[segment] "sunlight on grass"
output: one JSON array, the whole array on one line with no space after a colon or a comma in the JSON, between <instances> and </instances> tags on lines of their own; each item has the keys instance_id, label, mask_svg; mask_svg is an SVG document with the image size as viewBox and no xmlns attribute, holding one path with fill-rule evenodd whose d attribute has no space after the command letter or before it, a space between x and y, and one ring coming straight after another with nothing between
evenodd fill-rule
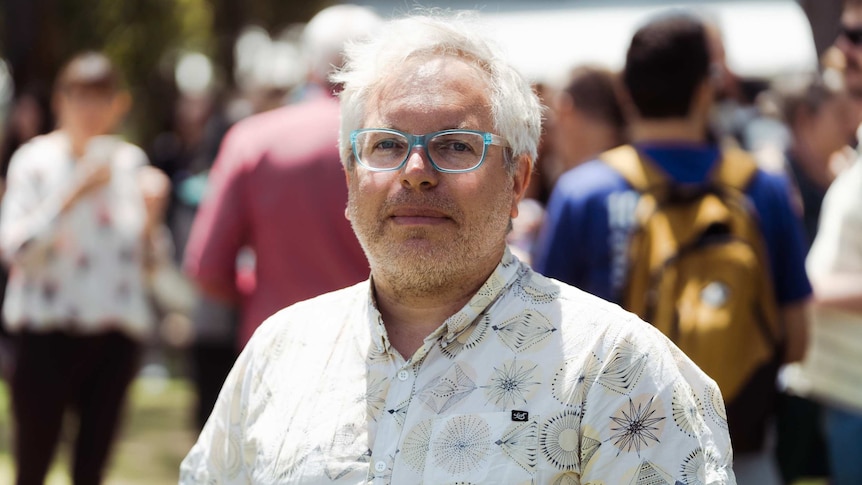
<instances>
[{"instance_id":1,"label":"sunlight on grass","mask_svg":"<svg viewBox=\"0 0 862 485\"><path fill-rule=\"evenodd\" d=\"M105 481L106 485L150 485L177 484L179 464L197 437L191 426L191 412L194 401L193 390L188 382L181 380L158 380L139 378L134 384L129 397L125 420ZM8 394L4 383L0 383L0 484L14 483L14 467L11 454L11 432ZM68 440L65 436L61 443L45 485L71 485L68 475L69 460Z\"/></svg>"}]
</instances>

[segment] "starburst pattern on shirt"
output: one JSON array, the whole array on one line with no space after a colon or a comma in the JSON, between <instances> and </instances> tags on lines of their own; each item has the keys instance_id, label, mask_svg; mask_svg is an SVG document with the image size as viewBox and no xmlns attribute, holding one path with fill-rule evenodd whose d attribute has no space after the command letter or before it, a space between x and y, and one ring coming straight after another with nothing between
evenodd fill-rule
<instances>
[{"instance_id":1,"label":"starburst pattern on shirt","mask_svg":"<svg viewBox=\"0 0 862 485\"><path fill-rule=\"evenodd\" d=\"M577 413L583 415L587 395L593 383L597 380L601 373L601 361L591 352L586 361L580 359L565 361L557 371L551 383L552 395L561 403L569 407L574 408Z\"/></svg>"},{"instance_id":2,"label":"starburst pattern on shirt","mask_svg":"<svg viewBox=\"0 0 862 485\"><path fill-rule=\"evenodd\" d=\"M503 343L513 351L517 353L536 345L549 337L556 329L547 317L534 310L527 310L522 313L508 320L497 326L492 326Z\"/></svg>"},{"instance_id":3,"label":"starburst pattern on shirt","mask_svg":"<svg viewBox=\"0 0 862 485\"><path fill-rule=\"evenodd\" d=\"M579 471L578 454L579 443L580 416L569 410L567 410L549 419L544 425L540 438L540 444L543 454L557 469L571 471Z\"/></svg>"},{"instance_id":4,"label":"starburst pattern on shirt","mask_svg":"<svg viewBox=\"0 0 862 485\"><path fill-rule=\"evenodd\" d=\"M455 363L446 373L440 376L437 380L432 382L419 393L418 397L430 408L438 413L444 412L463 399L477 388L475 383L464 371L459 364Z\"/></svg>"},{"instance_id":5,"label":"starburst pattern on shirt","mask_svg":"<svg viewBox=\"0 0 862 485\"><path fill-rule=\"evenodd\" d=\"M703 420L701 406L698 402L690 385L683 381L679 381L674 385L673 396L671 406L673 419L678 428L687 435L693 437L701 433L706 426Z\"/></svg>"},{"instance_id":6,"label":"starburst pattern on shirt","mask_svg":"<svg viewBox=\"0 0 862 485\"><path fill-rule=\"evenodd\" d=\"M610 430L615 433L610 437L619 450L628 452L635 451L639 456L642 447L647 447L654 443L659 442L659 438L656 434L660 429L657 424L664 420L665 416L656 416L657 410L652 407L655 398L651 398L646 402L635 404L633 400L629 398L628 412L624 408L618 411L619 415L610 417L619 427L611 426Z\"/></svg>"},{"instance_id":7,"label":"starburst pattern on shirt","mask_svg":"<svg viewBox=\"0 0 862 485\"><path fill-rule=\"evenodd\" d=\"M535 371L538 366L531 362L519 363L515 360L504 362L501 368L495 367L493 374L488 385L483 386L489 401L493 401L498 408L505 408L527 403L526 397L529 393L529 388L540 384L535 375Z\"/></svg>"},{"instance_id":8,"label":"starburst pattern on shirt","mask_svg":"<svg viewBox=\"0 0 862 485\"><path fill-rule=\"evenodd\" d=\"M434 455L435 465L445 470L451 474L461 474L470 472L480 467L486 459L490 446L490 427L487 421L476 415L459 415L449 420L432 442L431 449Z\"/></svg>"},{"instance_id":9,"label":"starburst pattern on shirt","mask_svg":"<svg viewBox=\"0 0 862 485\"><path fill-rule=\"evenodd\" d=\"M707 384L705 391L705 399L706 403L705 410L707 415L724 430L728 429L727 417L726 410L722 396L717 386L713 384L714 385Z\"/></svg>"},{"instance_id":10,"label":"starburst pattern on shirt","mask_svg":"<svg viewBox=\"0 0 862 485\"><path fill-rule=\"evenodd\" d=\"M702 448L698 447L687 456L683 461L681 468L682 483L686 485L705 485L713 482L709 480L710 471L718 469L718 462L715 456L709 452L705 452Z\"/></svg>"},{"instance_id":11,"label":"starburst pattern on shirt","mask_svg":"<svg viewBox=\"0 0 862 485\"><path fill-rule=\"evenodd\" d=\"M502 437L494 443L501 447L503 452L517 463L521 468L530 473L535 473L537 464L538 448L538 423L535 419L531 421L520 423L514 423L508 427Z\"/></svg>"},{"instance_id":12,"label":"starburst pattern on shirt","mask_svg":"<svg viewBox=\"0 0 862 485\"><path fill-rule=\"evenodd\" d=\"M400 452L404 459L405 463L418 473L423 473L430 444L433 428L431 419L427 419L420 422L411 429L406 436L402 445Z\"/></svg>"}]
</instances>

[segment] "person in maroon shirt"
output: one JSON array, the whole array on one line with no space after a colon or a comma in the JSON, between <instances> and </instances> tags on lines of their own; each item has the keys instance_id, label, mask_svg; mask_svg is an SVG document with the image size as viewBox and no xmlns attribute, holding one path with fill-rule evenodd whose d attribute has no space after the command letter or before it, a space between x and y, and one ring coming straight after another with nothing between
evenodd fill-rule
<instances>
[{"instance_id":1,"label":"person in maroon shirt","mask_svg":"<svg viewBox=\"0 0 862 485\"><path fill-rule=\"evenodd\" d=\"M197 283L205 296L240 306L241 319L237 343L240 350L263 320L284 307L319 294L351 285L369 277L368 263L344 214L347 201L347 189L338 150L339 104L327 79L334 66L339 65L344 42L370 31L380 20L372 11L358 6L342 5L324 9L310 21L303 35L303 40L311 65L306 99L301 102L256 115L240 122L228 132L210 174L208 191L195 218L184 256L184 270ZM255 255L253 287L241 290L237 283L237 260L246 247Z\"/></svg>"}]
</instances>

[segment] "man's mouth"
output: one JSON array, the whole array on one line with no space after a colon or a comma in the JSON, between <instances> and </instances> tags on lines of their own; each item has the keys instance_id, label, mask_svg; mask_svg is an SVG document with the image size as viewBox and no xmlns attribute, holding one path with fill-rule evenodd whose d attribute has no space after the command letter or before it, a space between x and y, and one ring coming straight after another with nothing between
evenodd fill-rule
<instances>
[{"instance_id":1,"label":"man's mouth","mask_svg":"<svg viewBox=\"0 0 862 485\"><path fill-rule=\"evenodd\" d=\"M405 207L393 210L389 218L395 223L401 225L428 225L441 224L452 220L446 213L436 209L424 207Z\"/></svg>"}]
</instances>

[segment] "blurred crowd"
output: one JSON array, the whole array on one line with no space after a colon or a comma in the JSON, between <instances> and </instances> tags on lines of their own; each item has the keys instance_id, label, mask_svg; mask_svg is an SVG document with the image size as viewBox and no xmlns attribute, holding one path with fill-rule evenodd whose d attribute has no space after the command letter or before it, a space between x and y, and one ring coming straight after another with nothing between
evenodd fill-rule
<instances>
[{"instance_id":1,"label":"blurred crowd","mask_svg":"<svg viewBox=\"0 0 862 485\"><path fill-rule=\"evenodd\" d=\"M0 153L3 198L0 222L4 294L0 366L11 391L18 484L41 483L53 458L63 414L72 409L80 419L72 474L75 484L100 483L118 432L127 388L137 375L165 368L193 381L199 401L188 417L195 427L201 428L238 353L262 320L287 305L367 279L369 266L344 214L347 196L338 150L338 101L328 77L339 64L342 46L381 20L359 6L347 14L322 12L306 25L293 28L281 50L269 50L298 66L257 75L239 65L236 92L226 93L214 82L180 81L172 121L150 146L135 146L116 133L132 104L112 60L98 52L84 52L67 61L51 88L18 85L5 124ZM862 234L850 234L862 192L857 131L862 124L862 2L847 1L840 34L813 71L763 82L743 79L727 66L719 26L708 22L712 89L705 137L713 146L742 148L752 154L762 168L784 180L809 249L808 276L814 289L807 357L784 368L776 385L781 390L765 447L785 484L807 477L862 476L862 395L851 383L862 374L862 333L857 328L861 308ZM574 171L611 149L632 142L632 102L619 73L599 65L572 66L566 79L534 84L547 110L536 171L509 236L510 248L521 260L538 262L551 276L558 272L539 244L548 235L547 209L560 179L566 179L569 191L585 190ZM260 48L260 32L249 31L244 43ZM206 72L206 62L192 58L192 73ZM165 361L168 353L183 357L179 365Z\"/></svg>"}]
</instances>

